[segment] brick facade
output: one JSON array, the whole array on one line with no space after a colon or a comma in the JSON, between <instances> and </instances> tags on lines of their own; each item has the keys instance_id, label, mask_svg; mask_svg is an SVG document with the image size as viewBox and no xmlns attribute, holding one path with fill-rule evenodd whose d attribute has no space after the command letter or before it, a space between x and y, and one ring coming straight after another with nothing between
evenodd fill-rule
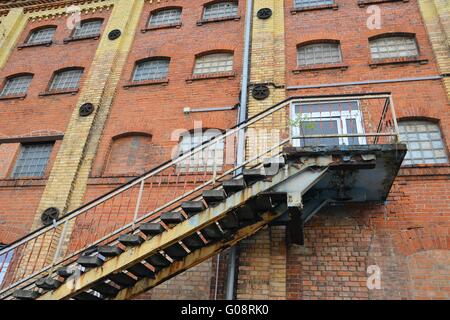
<instances>
[{"instance_id":1,"label":"brick facade","mask_svg":"<svg viewBox=\"0 0 450 320\"><path fill-rule=\"evenodd\" d=\"M236 124L237 110L186 113L185 108L219 108L238 105L243 65L243 47L246 0L239 0L238 18L200 24L204 1L180 0L99 0L90 2L70 1L82 9L81 19L104 18L100 38L64 43L69 34L66 6L45 4L12 9L0 4L0 78L2 87L6 77L26 72L34 75L26 97L0 100L0 243L10 243L40 226L40 213L48 207L58 207L64 214L104 194L170 158L179 141L181 133L192 130L200 123L203 128L226 129ZM399 120L426 119L439 124L447 151L450 141L448 40L450 32L447 5L439 0L391 1L376 4L381 10L381 28L372 30L365 26L370 14L366 10L371 1L335 0L337 6L303 11L293 10L294 0L254 0L248 113L251 117L290 96L309 95L332 95L391 92ZM450 191L448 164L404 167L396 179L387 202L383 205L336 206L323 209L305 226L305 246L290 245L285 239L285 226L269 226L239 244L236 295L237 299L449 299ZM142 295L139 299L223 299L225 295L228 255L225 251L157 287ZM370 60L369 37L394 33L415 34L420 56L414 60L382 65ZM22 142L29 141L56 141L44 177L13 180L10 176ZM340 43L343 62L330 68L297 68L296 47L319 40L332 40ZM168 201L191 185L203 182L194 176L175 183L160 177L145 188L152 189L143 202L143 209L150 211ZM217 52L233 52L233 72L199 79L192 76L196 57ZM136 62L153 57L170 58L168 79L132 85L132 77ZM54 95L44 95L54 71L75 66L85 69L77 92ZM89 243L91 226L111 218L100 211L72 225L69 248ZM182 24L167 28L147 29L149 14L165 7L182 7ZM52 45L20 48L32 30L47 25L58 26ZM131 194L112 204L118 219L104 224L103 230L113 229L134 215L129 204L136 202L136 195ZM375 265L381 268L381 289L368 290L367 285L367 267ZM270 98L260 101L251 97L251 89L258 84L267 84L270 89ZM94 114L80 118L78 108L87 101L95 105ZM256 12L262 8L272 8L273 16L267 20L257 19ZM263 124L269 129L286 127L285 120L274 119ZM112 29L120 29L123 35L115 40L107 39ZM246 155L250 157L259 149L249 142ZM53 250L55 243L44 243L41 248Z\"/></svg>"}]
</instances>

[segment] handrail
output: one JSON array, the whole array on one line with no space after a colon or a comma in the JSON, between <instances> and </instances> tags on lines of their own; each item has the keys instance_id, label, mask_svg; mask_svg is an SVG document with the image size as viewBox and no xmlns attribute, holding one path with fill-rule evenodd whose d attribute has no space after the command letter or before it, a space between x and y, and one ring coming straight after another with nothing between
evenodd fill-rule
<instances>
[{"instance_id":1,"label":"handrail","mask_svg":"<svg viewBox=\"0 0 450 320\"><path fill-rule=\"evenodd\" d=\"M122 225L105 235L99 234L97 239L85 238L91 242L86 244L82 249L76 248L75 252L69 253L60 258L59 256L62 245L61 239L66 234L59 235L60 239L52 263L44 266L41 270L34 272L34 266L31 274L12 283L0 291L2 294L49 270L51 274L54 267L65 263L88 248L105 241L127 229L135 230L136 224L148 219L165 209L174 205L210 185L214 186L216 182L259 159L268 153L296 139L310 138L355 137L363 136L367 137L398 136L398 132L381 133L379 126L376 133L363 133L329 134L301 136L293 136L289 129L289 138L283 140L278 144L265 149L261 152L242 163L231 167L218 175L215 162L212 178L195 185L194 189L177 196L138 218L139 206L141 202L141 198L147 179L154 177L165 170L170 169L222 141L250 127L257 122L294 103L325 101L336 102L352 99L385 99L391 101L392 97L389 93L380 93L378 94L369 94L328 96L290 97L234 126L222 134L211 138L185 152L174 159L166 161L140 176L70 212L64 216L54 221L53 225L42 227L16 241L0 250L0 257L5 254L10 253L20 246L34 240L50 231L54 233L63 225L65 231L68 223L83 214L132 188L139 185L139 192L132 222L127 223L123 220ZM389 103L389 107L393 108L393 103ZM395 116L395 111L391 109L393 116Z\"/></svg>"}]
</instances>

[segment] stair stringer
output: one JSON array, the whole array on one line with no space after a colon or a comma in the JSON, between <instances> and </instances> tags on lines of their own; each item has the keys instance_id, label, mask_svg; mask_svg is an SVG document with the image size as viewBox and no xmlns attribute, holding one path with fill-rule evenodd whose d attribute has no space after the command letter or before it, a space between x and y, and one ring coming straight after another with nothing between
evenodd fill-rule
<instances>
[{"instance_id":1,"label":"stair stringer","mask_svg":"<svg viewBox=\"0 0 450 320\"><path fill-rule=\"evenodd\" d=\"M245 189L230 196L226 200L215 207L209 208L157 236L145 241L140 245L129 249L118 256L108 260L100 267L90 269L71 283L66 283L57 289L47 292L40 296L37 300L55 300L68 299L90 288L96 283L112 274L126 269L134 265L173 244L211 224L216 222L222 218L229 212L237 208L253 197L276 186L281 185L291 177L298 176L304 173L310 177L313 172L318 178L309 180L314 183L325 173L328 166L332 161L331 157L326 156L306 157L299 163L288 165L272 177L255 183ZM261 215L262 220L239 230L229 239L218 242L192 252L182 260L175 262L170 266L157 273L155 279L144 278L140 280L131 288L121 290L115 299L129 299L204 261L218 252L233 245L239 241L255 233L270 222L282 215L288 208L281 205L271 212L267 212ZM314 166L323 170L312 170ZM308 184L306 188L311 188Z\"/></svg>"}]
</instances>

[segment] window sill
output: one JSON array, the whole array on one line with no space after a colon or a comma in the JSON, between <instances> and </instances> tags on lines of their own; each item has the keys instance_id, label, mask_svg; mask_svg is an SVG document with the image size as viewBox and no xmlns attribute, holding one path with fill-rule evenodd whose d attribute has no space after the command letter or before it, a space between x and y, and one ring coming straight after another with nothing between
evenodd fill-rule
<instances>
[{"instance_id":1,"label":"window sill","mask_svg":"<svg viewBox=\"0 0 450 320\"><path fill-rule=\"evenodd\" d=\"M27 95L25 94L22 94L18 95L10 95L0 96L0 100L20 100L18 99L22 100L25 99Z\"/></svg>"},{"instance_id":2,"label":"window sill","mask_svg":"<svg viewBox=\"0 0 450 320\"><path fill-rule=\"evenodd\" d=\"M379 66L389 65L404 64L417 63L422 65L426 64L430 61L428 59L424 59L413 57L415 58L393 58L385 59L373 60L368 63L371 68L375 68Z\"/></svg>"},{"instance_id":3,"label":"window sill","mask_svg":"<svg viewBox=\"0 0 450 320\"><path fill-rule=\"evenodd\" d=\"M0 179L0 187L13 187L34 186L45 186L47 181L48 177L44 176L45 177L27 177L13 178L9 177Z\"/></svg>"},{"instance_id":4,"label":"window sill","mask_svg":"<svg viewBox=\"0 0 450 320\"><path fill-rule=\"evenodd\" d=\"M155 30L164 29L169 29L174 28L178 29L181 28L182 24L183 23L172 23L174 24L169 24L161 25L157 26L147 27L143 29L141 29L141 32L144 33Z\"/></svg>"},{"instance_id":5,"label":"window sill","mask_svg":"<svg viewBox=\"0 0 450 320\"><path fill-rule=\"evenodd\" d=\"M53 43L53 41L49 41L47 42L43 42L39 43L31 44L24 43L20 45L17 46L18 50L25 49L23 48L28 48L42 46L46 46L48 47L52 45Z\"/></svg>"},{"instance_id":6,"label":"window sill","mask_svg":"<svg viewBox=\"0 0 450 320\"><path fill-rule=\"evenodd\" d=\"M235 72L233 71L229 72L225 72L206 74L197 75L193 75L185 80L187 81L185 82L190 83L194 81L201 80L216 79L223 78L234 79L236 76Z\"/></svg>"},{"instance_id":7,"label":"window sill","mask_svg":"<svg viewBox=\"0 0 450 320\"><path fill-rule=\"evenodd\" d=\"M65 38L63 41L64 44L66 44L70 42L73 42L87 40L91 39L92 40L98 40L100 38L100 34L96 34L98 35L87 36L79 37L73 37Z\"/></svg>"},{"instance_id":8,"label":"window sill","mask_svg":"<svg viewBox=\"0 0 450 320\"><path fill-rule=\"evenodd\" d=\"M66 94L70 94L74 95L78 93L79 89L69 89L67 90L62 90L46 91L39 94L39 96L44 97L44 96L61 95Z\"/></svg>"},{"instance_id":9,"label":"window sill","mask_svg":"<svg viewBox=\"0 0 450 320\"><path fill-rule=\"evenodd\" d=\"M393 2L402 2L406 3L410 1L408 0L359 0L358 2L358 6L361 7L363 7L367 5L377 4Z\"/></svg>"},{"instance_id":10,"label":"window sill","mask_svg":"<svg viewBox=\"0 0 450 320\"><path fill-rule=\"evenodd\" d=\"M295 8L295 7L290 10L291 14L295 15L296 14L300 12L310 11L319 10L325 10L327 9L338 10L338 5L334 3L335 4L320 5L316 6L312 6L300 8Z\"/></svg>"},{"instance_id":11,"label":"window sill","mask_svg":"<svg viewBox=\"0 0 450 320\"><path fill-rule=\"evenodd\" d=\"M156 85L161 85L165 86L168 85L169 81L168 79L159 79L157 80L136 81L136 82L131 81L127 82L123 87L126 89L133 87L147 86Z\"/></svg>"},{"instance_id":12,"label":"window sill","mask_svg":"<svg viewBox=\"0 0 450 320\"><path fill-rule=\"evenodd\" d=\"M213 19L204 19L197 21L197 26L200 26L204 24L217 22L226 21L234 20L236 21L240 20L240 16L231 16L229 17L225 17Z\"/></svg>"},{"instance_id":13,"label":"window sill","mask_svg":"<svg viewBox=\"0 0 450 320\"><path fill-rule=\"evenodd\" d=\"M347 70L349 66L345 64L341 63L337 64L330 64L314 65L302 67L299 67L291 71L295 74L298 74L304 72L315 71L330 70L339 69L343 71Z\"/></svg>"}]
</instances>

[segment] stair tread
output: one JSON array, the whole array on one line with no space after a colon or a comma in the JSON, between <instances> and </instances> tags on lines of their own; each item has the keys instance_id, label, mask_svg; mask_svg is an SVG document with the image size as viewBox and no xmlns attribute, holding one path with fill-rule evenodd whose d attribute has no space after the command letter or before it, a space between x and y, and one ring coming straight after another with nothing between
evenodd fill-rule
<instances>
[{"instance_id":1,"label":"stair tread","mask_svg":"<svg viewBox=\"0 0 450 320\"><path fill-rule=\"evenodd\" d=\"M156 268L160 268L169 266L171 262L167 259L160 253L155 253L155 254L145 259L145 261L146 261Z\"/></svg>"},{"instance_id":2,"label":"stair tread","mask_svg":"<svg viewBox=\"0 0 450 320\"><path fill-rule=\"evenodd\" d=\"M183 239L182 240L183 244L185 244L185 246L189 248L189 250L193 251L197 249L205 246L205 244L197 233L195 233Z\"/></svg>"},{"instance_id":3,"label":"stair tread","mask_svg":"<svg viewBox=\"0 0 450 320\"><path fill-rule=\"evenodd\" d=\"M245 181L241 178L237 179L235 179L227 180L222 183L222 186L226 193L229 195L236 192L240 191L246 188L246 186Z\"/></svg>"},{"instance_id":4,"label":"stair tread","mask_svg":"<svg viewBox=\"0 0 450 320\"><path fill-rule=\"evenodd\" d=\"M183 222L185 219L181 212L166 212L161 214L160 218L164 223L169 225L176 224Z\"/></svg>"},{"instance_id":5,"label":"stair tread","mask_svg":"<svg viewBox=\"0 0 450 320\"><path fill-rule=\"evenodd\" d=\"M201 231L204 236L208 241L212 241L221 239L225 236L224 235L219 228L215 223L212 224L202 229Z\"/></svg>"},{"instance_id":6,"label":"stair tread","mask_svg":"<svg viewBox=\"0 0 450 320\"><path fill-rule=\"evenodd\" d=\"M13 297L20 300L33 300L37 299L40 295L39 292L30 290L17 290L13 292Z\"/></svg>"},{"instance_id":7,"label":"stair tread","mask_svg":"<svg viewBox=\"0 0 450 320\"><path fill-rule=\"evenodd\" d=\"M114 257L119 255L124 252L122 249L116 246L100 246L98 249L98 253L106 257Z\"/></svg>"},{"instance_id":8,"label":"stair tread","mask_svg":"<svg viewBox=\"0 0 450 320\"><path fill-rule=\"evenodd\" d=\"M189 254L179 243L176 243L164 249L164 252L171 258L175 260L179 260L183 258Z\"/></svg>"},{"instance_id":9,"label":"stair tread","mask_svg":"<svg viewBox=\"0 0 450 320\"><path fill-rule=\"evenodd\" d=\"M104 296L109 298L113 298L114 297L118 294L119 291L120 290L107 283L104 282L100 282L96 284L90 288L98 292Z\"/></svg>"},{"instance_id":10,"label":"stair tread","mask_svg":"<svg viewBox=\"0 0 450 320\"><path fill-rule=\"evenodd\" d=\"M202 196L205 201L208 205L214 205L221 202L226 199L226 195L224 190L222 189L217 189L213 190L207 190L203 191Z\"/></svg>"},{"instance_id":11,"label":"stair tread","mask_svg":"<svg viewBox=\"0 0 450 320\"><path fill-rule=\"evenodd\" d=\"M137 234L123 234L125 235L121 235L118 240L119 242L126 246L135 246L140 245L143 241L144 243L144 239Z\"/></svg>"},{"instance_id":12,"label":"stair tread","mask_svg":"<svg viewBox=\"0 0 450 320\"><path fill-rule=\"evenodd\" d=\"M136 285L137 280L126 274L122 272L114 274L112 274L108 277L109 279L118 285L126 288L134 286L135 283Z\"/></svg>"},{"instance_id":13,"label":"stair tread","mask_svg":"<svg viewBox=\"0 0 450 320\"><path fill-rule=\"evenodd\" d=\"M200 212L206 209L206 208L205 204L201 201L186 201L181 204L181 207L185 213L191 216Z\"/></svg>"},{"instance_id":14,"label":"stair tread","mask_svg":"<svg viewBox=\"0 0 450 320\"><path fill-rule=\"evenodd\" d=\"M58 280L51 278L41 278L36 281L35 284L37 287L46 290L52 290L57 289L60 285L61 287L62 282Z\"/></svg>"},{"instance_id":15,"label":"stair tread","mask_svg":"<svg viewBox=\"0 0 450 320\"><path fill-rule=\"evenodd\" d=\"M74 300L87 301L95 301L102 300L101 298L94 295L90 293L86 292L82 292L78 294L77 295L72 297Z\"/></svg>"},{"instance_id":16,"label":"stair tread","mask_svg":"<svg viewBox=\"0 0 450 320\"><path fill-rule=\"evenodd\" d=\"M103 265L104 261L102 260L97 256L80 256L77 261L78 264L84 267L89 268L94 268Z\"/></svg>"},{"instance_id":17,"label":"stair tread","mask_svg":"<svg viewBox=\"0 0 450 320\"><path fill-rule=\"evenodd\" d=\"M161 224L159 223L145 223L139 226L139 230L148 236L152 236L157 235L161 233L165 230Z\"/></svg>"}]
</instances>

